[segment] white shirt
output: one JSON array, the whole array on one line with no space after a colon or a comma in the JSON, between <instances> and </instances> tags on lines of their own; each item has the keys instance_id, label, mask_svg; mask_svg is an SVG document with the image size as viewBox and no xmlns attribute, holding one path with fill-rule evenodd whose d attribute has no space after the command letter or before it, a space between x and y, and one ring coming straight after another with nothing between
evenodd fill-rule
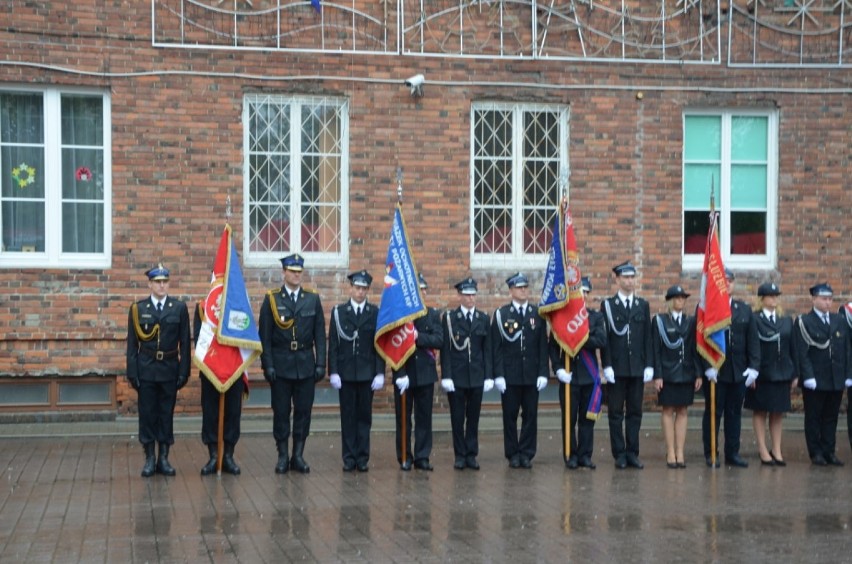
<instances>
[{"instance_id":1,"label":"white shirt","mask_svg":"<svg viewBox=\"0 0 852 564\"><path fill-rule=\"evenodd\" d=\"M513 307L517 310L515 311L521 312L525 315L526 312L528 307L528 302L521 304L513 300Z\"/></svg>"},{"instance_id":2,"label":"white shirt","mask_svg":"<svg viewBox=\"0 0 852 564\"><path fill-rule=\"evenodd\" d=\"M624 303L626 307L628 304L632 306L631 302L635 300L634 296L632 294L628 296L624 294L620 291L618 291L618 296L622 303Z\"/></svg>"},{"instance_id":3,"label":"white shirt","mask_svg":"<svg viewBox=\"0 0 852 564\"><path fill-rule=\"evenodd\" d=\"M352 299L350 299L350 303L353 310L356 314L359 314L363 312L366 304L366 300L360 304L356 302Z\"/></svg>"}]
</instances>

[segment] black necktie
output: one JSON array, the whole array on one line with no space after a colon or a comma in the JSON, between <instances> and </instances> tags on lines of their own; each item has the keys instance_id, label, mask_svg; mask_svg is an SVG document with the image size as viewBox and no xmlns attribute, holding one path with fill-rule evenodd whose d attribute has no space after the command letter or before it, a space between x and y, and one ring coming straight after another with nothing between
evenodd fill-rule
<instances>
[{"instance_id":1,"label":"black necktie","mask_svg":"<svg viewBox=\"0 0 852 564\"><path fill-rule=\"evenodd\" d=\"M680 326L681 322L681 317L680 315L676 315L675 320L677 325Z\"/></svg>"},{"instance_id":2,"label":"black necktie","mask_svg":"<svg viewBox=\"0 0 852 564\"><path fill-rule=\"evenodd\" d=\"M629 297L626 301L626 305L628 312L631 308L631 300Z\"/></svg>"},{"instance_id":3,"label":"black necktie","mask_svg":"<svg viewBox=\"0 0 852 564\"><path fill-rule=\"evenodd\" d=\"M525 306L520 306L519 309L520 315L522 318L525 317Z\"/></svg>"},{"instance_id":4,"label":"black necktie","mask_svg":"<svg viewBox=\"0 0 852 564\"><path fill-rule=\"evenodd\" d=\"M297 299L297 293L295 292L291 292L290 295L291 300L295 303Z\"/></svg>"},{"instance_id":5,"label":"black necktie","mask_svg":"<svg viewBox=\"0 0 852 564\"><path fill-rule=\"evenodd\" d=\"M469 323L472 323L472 312L468 311L466 316Z\"/></svg>"},{"instance_id":6,"label":"black necktie","mask_svg":"<svg viewBox=\"0 0 852 564\"><path fill-rule=\"evenodd\" d=\"M823 320L826 325L829 325L830 323L830 318L828 314L823 314Z\"/></svg>"},{"instance_id":7,"label":"black necktie","mask_svg":"<svg viewBox=\"0 0 852 564\"><path fill-rule=\"evenodd\" d=\"M162 309L163 307L162 302L158 302L157 305L157 307L158 313L162 313Z\"/></svg>"},{"instance_id":8,"label":"black necktie","mask_svg":"<svg viewBox=\"0 0 852 564\"><path fill-rule=\"evenodd\" d=\"M362 312L362 308L363 307L359 306L357 307L356 308L356 318L360 318Z\"/></svg>"},{"instance_id":9,"label":"black necktie","mask_svg":"<svg viewBox=\"0 0 852 564\"><path fill-rule=\"evenodd\" d=\"M770 320L772 324L775 324L775 318L774 314L770 314Z\"/></svg>"}]
</instances>

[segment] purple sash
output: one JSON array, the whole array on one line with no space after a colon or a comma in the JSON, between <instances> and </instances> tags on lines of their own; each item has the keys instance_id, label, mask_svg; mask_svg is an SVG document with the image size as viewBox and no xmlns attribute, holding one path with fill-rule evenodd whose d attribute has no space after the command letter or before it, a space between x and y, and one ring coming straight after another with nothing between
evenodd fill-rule
<instances>
[{"instance_id":1,"label":"purple sash","mask_svg":"<svg viewBox=\"0 0 852 564\"><path fill-rule=\"evenodd\" d=\"M593 380L593 389L587 409L586 418L595 421L599 418L602 405L602 393L600 372L596 356L584 349L580 351L580 358Z\"/></svg>"}]
</instances>

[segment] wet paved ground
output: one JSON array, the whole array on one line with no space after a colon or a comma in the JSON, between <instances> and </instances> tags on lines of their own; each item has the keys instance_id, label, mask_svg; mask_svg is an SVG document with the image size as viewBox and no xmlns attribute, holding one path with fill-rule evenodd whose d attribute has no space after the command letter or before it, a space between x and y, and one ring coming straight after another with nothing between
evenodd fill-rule
<instances>
[{"instance_id":1,"label":"wet paved ground","mask_svg":"<svg viewBox=\"0 0 852 564\"><path fill-rule=\"evenodd\" d=\"M707 469L700 454L699 420L690 420L686 470L667 470L657 416L645 415L642 443L645 470L615 470L609 455L605 420L597 424L595 460L599 469L568 471L561 462L557 415L544 414L539 432L539 451L532 470L510 469L503 458L498 418L486 418L481 448L481 471L453 471L449 433L435 432L434 472L401 472L396 465L389 419L377 418L369 473L342 473L335 417L319 418L305 451L312 473L274 475L275 452L266 419L248 421L236 454L243 475L201 478L197 472L206 460L206 449L199 443L197 420L183 420L177 427L187 433L179 436L170 458L179 475L141 479L142 452L134 437L127 434L134 422L102 423L93 426L103 437L85 436L93 430L85 425L0 426L0 562L556 562L560 561L841 562L852 560L852 463L843 468L815 468L806 459L800 418L788 418L785 432L787 468L760 467L750 429L743 432L743 454L752 462L749 469ZM847 436L838 434L839 454L850 463ZM47 432L74 436L22 437ZM436 429L447 429L446 419L436 417Z\"/></svg>"}]
</instances>

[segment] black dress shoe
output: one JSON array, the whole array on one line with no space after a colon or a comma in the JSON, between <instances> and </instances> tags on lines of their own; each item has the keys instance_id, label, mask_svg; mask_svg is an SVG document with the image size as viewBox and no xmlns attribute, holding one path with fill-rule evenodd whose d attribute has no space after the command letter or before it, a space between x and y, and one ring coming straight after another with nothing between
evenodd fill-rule
<instances>
[{"instance_id":1,"label":"black dress shoe","mask_svg":"<svg viewBox=\"0 0 852 564\"><path fill-rule=\"evenodd\" d=\"M457 457L455 460L453 467L457 470L463 470L465 467L465 461L462 457Z\"/></svg>"},{"instance_id":2,"label":"black dress shoe","mask_svg":"<svg viewBox=\"0 0 852 564\"><path fill-rule=\"evenodd\" d=\"M825 460L826 460L828 464L836 466L844 466L844 464L834 453L830 453L830 454L825 455Z\"/></svg>"},{"instance_id":3,"label":"black dress shoe","mask_svg":"<svg viewBox=\"0 0 852 564\"><path fill-rule=\"evenodd\" d=\"M631 453L627 453L626 457L626 461L628 465L634 468L639 469L644 468L644 464L640 460L637 455Z\"/></svg>"},{"instance_id":4,"label":"black dress shoe","mask_svg":"<svg viewBox=\"0 0 852 564\"><path fill-rule=\"evenodd\" d=\"M676 463L678 468L681 469L685 469L686 467L686 465L685 461L681 461Z\"/></svg>"},{"instance_id":5,"label":"black dress shoe","mask_svg":"<svg viewBox=\"0 0 852 564\"><path fill-rule=\"evenodd\" d=\"M747 468L749 463L743 459L739 454L735 454L730 456L726 456L726 465L734 467Z\"/></svg>"},{"instance_id":6,"label":"black dress shoe","mask_svg":"<svg viewBox=\"0 0 852 564\"><path fill-rule=\"evenodd\" d=\"M720 466L719 460L717 456L715 463L715 464L710 456L707 456L705 459L707 467L712 468L719 468Z\"/></svg>"},{"instance_id":7,"label":"black dress shoe","mask_svg":"<svg viewBox=\"0 0 852 564\"><path fill-rule=\"evenodd\" d=\"M668 462L667 460L666 464L667 468L672 469L678 469L679 467L678 463L676 462Z\"/></svg>"},{"instance_id":8,"label":"black dress shoe","mask_svg":"<svg viewBox=\"0 0 852 564\"><path fill-rule=\"evenodd\" d=\"M520 468L521 464L520 463L520 457L517 455L510 457L509 466L512 468Z\"/></svg>"},{"instance_id":9,"label":"black dress shoe","mask_svg":"<svg viewBox=\"0 0 852 564\"><path fill-rule=\"evenodd\" d=\"M359 462L356 466L358 471L363 473L369 471L369 467L367 463L368 462Z\"/></svg>"},{"instance_id":10,"label":"black dress shoe","mask_svg":"<svg viewBox=\"0 0 852 564\"><path fill-rule=\"evenodd\" d=\"M432 471L433 467L428 459L420 459L414 463L415 468L426 471Z\"/></svg>"},{"instance_id":11,"label":"black dress shoe","mask_svg":"<svg viewBox=\"0 0 852 564\"><path fill-rule=\"evenodd\" d=\"M776 464L773 458L771 456L769 460L763 460L761 457L760 461L762 466L767 466L774 467Z\"/></svg>"},{"instance_id":12,"label":"black dress shoe","mask_svg":"<svg viewBox=\"0 0 852 564\"><path fill-rule=\"evenodd\" d=\"M770 456L773 461L775 466L784 467L786 466L786 462L783 459L777 458L772 453L770 450Z\"/></svg>"},{"instance_id":13,"label":"black dress shoe","mask_svg":"<svg viewBox=\"0 0 852 564\"><path fill-rule=\"evenodd\" d=\"M615 467L618 469L626 469L627 467L627 460L625 455L619 455L615 460Z\"/></svg>"},{"instance_id":14,"label":"black dress shoe","mask_svg":"<svg viewBox=\"0 0 852 564\"><path fill-rule=\"evenodd\" d=\"M465 462L467 467L470 468L474 470L479 470L480 466L475 456L467 456Z\"/></svg>"},{"instance_id":15,"label":"black dress shoe","mask_svg":"<svg viewBox=\"0 0 852 564\"><path fill-rule=\"evenodd\" d=\"M812 464L818 466L826 466L829 464L828 463L824 457L820 454L817 454L813 456L812 455L811 460Z\"/></svg>"},{"instance_id":16,"label":"black dress shoe","mask_svg":"<svg viewBox=\"0 0 852 564\"><path fill-rule=\"evenodd\" d=\"M400 466L401 470L406 471L410 471L412 467L412 464L411 459L406 459L405 461L400 464Z\"/></svg>"},{"instance_id":17,"label":"black dress shoe","mask_svg":"<svg viewBox=\"0 0 852 564\"><path fill-rule=\"evenodd\" d=\"M590 469L594 469L597 467L596 466L588 456L581 456L578 462L580 467L582 467Z\"/></svg>"},{"instance_id":18,"label":"black dress shoe","mask_svg":"<svg viewBox=\"0 0 852 564\"><path fill-rule=\"evenodd\" d=\"M352 472L355 470L356 466L355 462L351 461L352 460L347 460L343 465L343 471L346 472Z\"/></svg>"},{"instance_id":19,"label":"black dress shoe","mask_svg":"<svg viewBox=\"0 0 852 564\"><path fill-rule=\"evenodd\" d=\"M572 455L565 462L566 468L571 469L575 469L579 466L577 457Z\"/></svg>"},{"instance_id":20,"label":"black dress shoe","mask_svg":"<svg viewBox=\"0 0 852 564\"><path fill-rule=\"evenodd\" d=\"M530 469L532 468L532 464L531 460L527 457L522 455L520 457L519 464L520 462L520 467L526 469Z\"/></svg>"}]
</instances>

